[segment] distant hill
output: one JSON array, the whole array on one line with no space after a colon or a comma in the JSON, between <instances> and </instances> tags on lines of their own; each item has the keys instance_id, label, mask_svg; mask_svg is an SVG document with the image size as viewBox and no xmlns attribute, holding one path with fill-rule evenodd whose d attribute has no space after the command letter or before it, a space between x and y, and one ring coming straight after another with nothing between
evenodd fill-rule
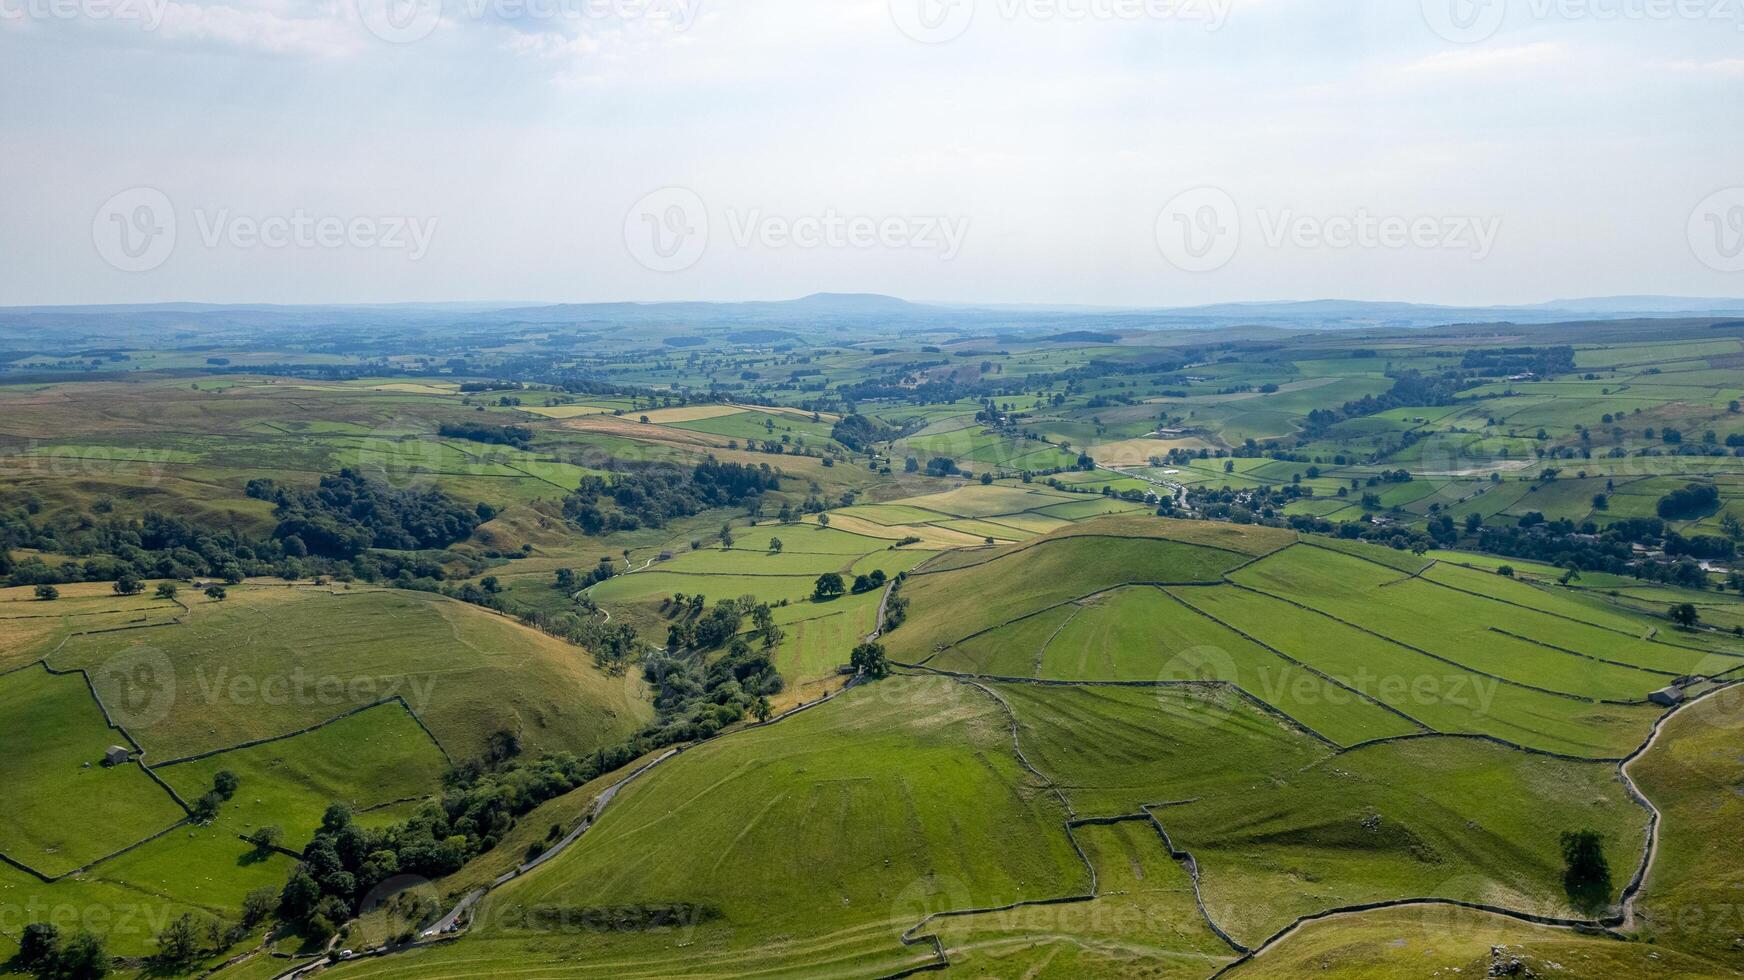
<instances>
[{"instance_id":1,"label":"distant hill","mask_svg":"<svg viewBox=\"0 0 1744 980\"><path fill-rule=\"evenodd\" d=\"M735 302L625 302L541 305L490 303L351 305L174 304L0 308L0 352L56 353L67 357L88 349L183 348L220 345L332 351L363 351L415 341L454 341L480 331L499 337L503 331L598 333L647 330L653 343L672 336L735 344L765 344L800 338L827 343L902 336L929 337L939 344L986 336L1005 342L1113 343L1147 331L1247 331L1289 330L1412 329L1453 325L1539 325L1580 322L1744 316L1744 299L1631 296L1568 299L1523 306L1468 307L1330 299L1301 301L1227 303L1175 308L1117 308L919 304L889 295L821 292L790 300Z\"/></svg>"}]
</instances>

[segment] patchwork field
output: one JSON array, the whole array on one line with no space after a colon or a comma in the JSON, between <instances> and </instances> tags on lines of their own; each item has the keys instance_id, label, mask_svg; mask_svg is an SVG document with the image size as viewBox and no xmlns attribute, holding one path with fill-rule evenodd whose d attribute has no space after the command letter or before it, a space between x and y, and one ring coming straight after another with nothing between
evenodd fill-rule
<instances>
[{"instance_id":1,"label":"patchwork field","mask_svg":"<svg viewBox=\"0 0 1744 980\"><path fill-rule=\"evenodd\" d=\"M188 815L165 788L155 783L142 768L130 762L111 767L103 765L105 749L115 744L131 749L125 738L106 723L102 712L81 676L53 676L38 666L0 676L0 739L7 749L0 753L0 779L12 801L9 817L0 827L0 854L47 877L59 877L170 828Z\"/></svg>"},{"instance_id":2,"label":"patchwork field","mask_svg":"<svg viewBox=\"0 0 1744 980\"><path fill-rule=\"evenodd\" d=\"M451 753L470 757L498 730L512 731L528 744L584 752L623 735L651 714L634 678L608 677L577 649L483 611L448 599L395 590L339 591L261 587L236 590L225 602L200 601L181 625L121 633L73 636L50 654L56 669L88 669L105 702L132 716L127 726L154 764L295 732L389 697L404 697ZM143 681L131 669L136 665L163 671Z\"/></svg>"},{"instance_id":3,"label":"patchwork field","mask_svg":"<svg viewBox=\"0 0 1744 980\"><path fill-rule=\"evenodd\" d=\"M311 732L262 745L222 752L197 761L157 767L156 772L186 799L195 799L210 790L218 773L229 772L240 778L240 789L222 810L214 826L240 836L274 825L285 831L285 846L296 851L306 844L320 825L323 812L334 802L350 806L364 825L383 823L405 815L394 805L422 799L439 790L449 761L403 706L395 703L371 708Z\"/></svg>"},{"instance_id":4,"label":"patchwork field","mask_svg":"<svg viewBox=\"0 0 1744 980\"><path fill-rule=\"evenodd\" d=\"M1744 414L1744 344L1726 321L1541 326L1028 334L945 328L889 337L827 327L627 330L517 323L413 354L267 348L20 354L0 392L0 678L0 784L18 792L0 839L0 861L0 961L36 920L101 934L122 975L266 980L328 941L310 918L264 920L176 965L157 957L159 933L184 912L234 923L250 890L281 892L332 803L355 811L347 845L469 854L383 911L343 894L332 948L384 954L330 965L332 977L888 977L932 970L976 978L1723 977L1744 969L1734 825L1744 647ZM377 491L309 518L296 502L345 467ZM210 818L189 816L223 772L239 782ZM395 945L451 914L458 927L437 944ZM102 767L109 745L143 749L138 761ZM279 826L281 851L240 839Z\"/></svg>"}]
</instances>

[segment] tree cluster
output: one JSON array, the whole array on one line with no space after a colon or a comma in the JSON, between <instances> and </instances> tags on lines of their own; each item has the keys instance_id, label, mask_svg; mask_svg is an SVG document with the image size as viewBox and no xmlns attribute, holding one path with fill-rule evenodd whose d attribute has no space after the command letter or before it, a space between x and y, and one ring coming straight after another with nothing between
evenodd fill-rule
<instances>
[{"instance_id":1,"label":"tree cluster","mask_svg":"<svg viewBox=\"0 0 1744 980\"><path fill-rule=\"evenodd\" d=\"M481 521L480 507L467 508L436 489L402 490L368 478L347 468L336 476L324 477L315 491L302 491L279 486L270 480L249 481L248 495L273 502L279 523L273 535L293 558L306 554L335 559L351 559L372 548L409 551L442 548L471 536Z\"/></svg>"},{"instance_id":2,"label":"tree cluster","mask_svg":"<svg viewBox=\"0 0 1744 980\"><path fill-rule=\"evenodd\" d=\"M512 425L489 425L478 423L460 422L441 424L438 431L441 436L494 445L502 445L518 448L526 448L534 441L535 432L528 427Z\"/></svg>"},{"instance_id":3,"label":"tree cluster","mask_svg":"<svg viewBox=\"0 0 1744 980\"><path fill-rule=\"evenodd\" d=\"M753 465L721 462L711 458L691 470L661 467L615 473L611 477L585 476L576 490L565 499L564 514L586 534L595 535L644 527L663 527L671 519L690 516L714 508L740 506L780 487L780 473L766 464Z\"/></svg>"}]
</instances>

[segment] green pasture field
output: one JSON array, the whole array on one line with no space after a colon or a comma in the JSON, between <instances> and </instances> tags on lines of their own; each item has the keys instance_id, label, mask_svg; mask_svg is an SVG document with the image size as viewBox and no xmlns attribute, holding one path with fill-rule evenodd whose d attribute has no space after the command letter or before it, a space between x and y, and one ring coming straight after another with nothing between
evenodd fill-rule
<instances>
[{"instance_id":1,"label":"green pasture field","mask_svg":"<svg viewBox=\"0 0 1744 980\"><path fill-rule=\"evenodd\" d=\"M856 517L879 524L887 526L910 524L924 524L951 520L952 514L912 506L889 504L876 504L874 505L861 505L842 509L836 512L845 516Z\"/></svg>"},{"instance_id":2,"label":"green pasture field","mask_svg":"<svg viewBox=\"0 0 1744 980\"><path fill-rule=\"evenodd\" d=\"M1148 977L1160 980L1203 980L1236 956L1205 924L1194 901L1191 881L1183 867L1170 859L1154 828L1146 821L1078 827L1073 834L1097 870L1098 898L1089 902L1031 907L933 920L929 930L939 936L956 972L986 976L1046 978L1097 977Z\"/></svg>"},{"instance_id":3,"label":"green pasture field","mask_svg":"<svg viewBox=\"0 0 1744 980\"><path fill-rule=\"evenodd\" d=\"M680 574L702 576L778 576L809 575L815 578L823 573L844 571L854 560L851 555L790 552L753 551L739 548L735 537L735 548L726 550L716 547L680 554L670 561L659 562L654 567L664 574Z\"/></svg>"},{"instance_id":4,"label":"green pasture field","mask_svg":"<svg viewBox=\"0 0 1744 980\"><path fill-rule=\"evenodd\" d=\"M899 653L899 662L911 656L927 668L953 673L1000 677L1037 677L1041 668L1042 655L1051 640L1080 610L1075 603L1065 603L1024 616L993 629L967 638L937 651L917 650L914 654ZM889 637L892 646L902 650L900 632Z\"/></svg>"},{"instance_id":5,"label":"green pasture field","mask_svg":"<svg viewBox=\"0 0 1744 980\"><path fill-rule=\"evenodd\" d=\"M1631 590L1618 593L1614 596L1607 593L1602 600L1594 596L1590 601L1607 603L1614 607L1634 612L1644 616L1662 616L1671 603L1690 602L1697 605L1703 624L1734 634L1714 640L1710 634L1701 632L1691 633L1679 632L1675 635L1676 641L1710 645L1727 644L1736 646L1737 629L1744 626L1744 604L1731 600L1717 601L1719 593L1701 593L1666 590L1661 594L1653 590L1645 590L1644 594Z\"/></svg>"},{"instance_id":6,"label":"green pasture field","mask_svg":"<svg viewBox=\"0 0 1744 980\"><path fill-rule=\"evenodd\" d=\"M752 528L734 529L735 550L767 553L770 549L769 543L772 538L779 538L783 543L784 554L860 555L872 550L887 548L891 542L883 539L871 538L844 531L810 524L763 524Z\"/></svg>"},{"instance_id":7,"label":"green pasture field","mask_svg":"<svg viewBox=\"0 0 1744 980\"><path fill-rule=\"evenodd\" d=\"M1147 508L1143 505L1110 498L1090 498L1037 508L1033 513L1042 516L1075 522L1104 516L1144 512Z\"/></svg>"},{"instance_id":8,"label":"green pasture field","mask_svg":"<svg viewBox=\"0 0 1744 980\"><path fill-rule=\"evenodd\" d=\"M1271 652L1157 588L1139 587L1113 592L1086 603L1050 638L1040 656L1037 676L1057 680L1116 681L1172 681L1219 680L1231 683L1339 744L1350 745L1377 738L1419 733L1423 729Z\"/></svg>"},{"instance_id":9,"label":"green pasture field","mask_svg":"<svg viewBox=\"0 0 1744 980\"><path fill-rule=\"evenodd\" d=\"M50 659L57 669L93 669L98 690L110 705L139 704L137 720L128 727L156 763L295 732L392 695L402 695L456 759L478 756L494 731L513 730L529 748L583 752L618 741L652 714L635 677L610 677L597 670L586 652L476 607L426 594L395 590L329 591L311 588L247 587L233 590L226 602L199 600L183 625L70 638ZM134 664L168 668L169 679L145 685L117 667Z\"/></svg>"},{"instance_id":10,"label":"green pasture field","mask_svg":"<svg viewBox=\"0 0 1744 980\"><path fill-rule=\"evenodd\" d=\"M1002 686L1023 724L1023 746L1032 763L1065 786L1075 808L1086 815L1115 815L1151 803L1178 846L1196 855L1211 916L1251 945L1297 916L1337 905L1394 898L1437 896L1469 900L1504 899L1524 907L1565 911L1556 834L1566 826L1598 829L1606 835L1607 855L1617 868L1633 868L1645 839L1647 813L1627 798L1613 764L1564 762L1469 740L1431 739L1388 742L1338 754L1226 695L1106 688L1039 688Z\"/></svg>"},{"instance_id":11,"label":"green pasture field","mask_svg":"<svg viewBox=\"0 0 1744 980\"><path fill-rule=\"evenodd\" d=\"M1427 739L1379 744L1353 750L1281 777L1274 784L1206 796L1159 814L1176 842L1199 860L1205 904L1235 936L1253 945L1299 917L1330 908L1398 898L1446 897L1569 919L1593 912L1572 907L1561 882L1564 869L1558 838L1563 831L1594 829L1603 835L1606 859L1615 871L1613 901L1642 856L1649 813L1629 798L1613 764L1566 762L1470 740Z\"/></svg>"},{"instance_id":12,"label":"green pasture field","mask_svg":"<svg viewBox=\"0 0 1744 980\"><path fill-rule=\"evenodd\" d=\"M37 601L30 587L0 589L0 671L27 665L42 656L41 643L73 633L136 628L147 625L169 623L182 614L182 608L175 604L142 596L117 597L108 583L61 586L62 597L51 603Z\"/></svg>"},{"instance_id":13,"label":"green pasture field","mask_svg":"<svg viewBox=\"0 0 1744 980\"><path fill-rule=\"evenodd\" d=\"M935 558L940 553L911 549L887 549L874 551L855 560L849 570L849 575L869 574L875 570L882 570L888 579L914 570L919 566Z\"/></svg>"},{"instance_id":14,"label":"green pasture field","mask_svg":"<svg viewBox=\"0 0 1744 980\"><path fill-rule=\"evenodd\" d=\"M1157 519L1147 515L1132 514L1094 519L1062 526L1039 539L1003 546L953 550L941 554L923 571L933 573L979 565L1056 541L1077 537L1140 539L1157 539L1207 547L1237 556L1236 563L1271 553L1297 542L1297 534L1285 529L1204 522Z\"/></svg>"},{"instance_id":15,"label":"green pasture field","mask_svg":"<svg viewBox=\"0 0 1744 980\"><path fill-rule=\"evenodd\" d=\"M786 631L786 636L776 651L775 662L783 678L793 685L835 677L839 668L849 663L851 651L875 629L877 610L882 599L881 590L855 596L849 595L825 604L803 603L774 611L776 620Z\"/></svg>"},{"instance_id":16,"label":"green pasture field","mask_svg":"<svg viewBox=\"0 0 1744 980\"><path fill-rule=\"evenodd\" d=\"M1744 720L1738 688L1732 688L1709 697L1685 710L1664 727L1659 743L1631 767L1631 774L1662 812L1661 853L1639 904L1641 934L1659 944L1712 958L1734 971L1744 966L1744 951L1735 940L1740 928L1737 892L1744 887L1744 873L1731 858L1729 845L1744 828L1744 798L1732 788L1744 784L1744 761L1736 750Z\"/></svg>"},{"instance_id":17,"label":"green pasture field","mask_svg":"<svg viewBox=\"0 0 1744 980\"><path fill-rule=\"evenodd\" d=\"M1363 542L1324 536L1313 536L1303 540L1303 545L1362 559L1366 562L1385 566L1396 570L1406 576L1417 576L1432 564L1430 559L1401 550L1384 548ZM1371 578L1375 573L1372 568L1365 568L1363 572ZM1401 575L1386 576L1386 581L1398 581ZM1311 561L1311 551L1304 558Z\"/></svg>"},{"instance_id":18,"label":"green pasture field","mask_svg":"<svg viewBox=\"0 0 1744 980\"><path fill-rule=\"evenodd\" d=\"M712 601L753 595L764 601L775 602L784 599L794 602L808 601L814 591L817 575L763 576L736 574L685 574L663 571L658 566L649 570L615 577L594 587L589 595L602 606L655 602L678 593L689 595L702 594Z\"/></svg>"},{"instance_id":19,"label":"green pasture field","mask_svg":"<svg viewBox=\"0 0 1744 980\"><path fill-rule=\"evenodd\" d=\"M328 805L339 802L351 807L365 827L379 821L373 818L392 816L391 805L428 796L440 790L448 762L404 707L389 703L340 720L319 730L268 744L227 752L196 762L159 767L156 771L186 799L195 799L211 789L216 773L227 770L240 778L240 788L222 810L215 825L238 835L251 833L262 826L278 826L286 832L285 846L297 851L311 840Z\"/></svg>"},{"instance_id":20,"label":"green pasture field","mask_svg":"<svg viewBox=\"0 0 1744 980\"><path fill-rule=\"evenodd\" d=\"M1229 587L1170 590L1173 595L1204 613L1382 703L1439 732L1489 735L1541 750L1589 758L1622 758L1641 743L1658 714L1658 709L1603 705L1542 693L1506 683L1428 657L1356 628L1261 594Z\"/></svg>"},{"instance_id":21,"label":"green pasture field","mask_svg":"<svg viewBox=\"0 0 1744 980\"><path fill-rule=\"evenodd\" d=\"M1547 620L1540 614L1505 606L1416 579L1403 579L1392 569L1318 548L1298 546L1267 558L1233 575L1235 583L1332 615L1396 641L1514 683L1599 700L1644 701L1650 693L1667 685L1677 674L1652 674L1643 670L1587 658L1519 637L1543 631L1547 637L1566 636L1572 624Z\"/></svg>"},{"instance_id":22,"label":"green pasture field","mask_svg":"<svg viewBox=\"0 0 1744 980\"><path fill-rule=\"evenodd\" d=\"M936 521L936 526L969 534L984 538L990 538L997 542L1008 542L1024 541L1036 537L1036 533L1022 530L991 521L963 520Z\"/></svg>"},{"instance_id":23,"label":"green pasture field","mask_svg":"<svg viewBox=\"0 0 1744 980\"><path fill-rule=\"evenodd\" d=\"M1483 977L1493 969L1506 970L1516 958L1532 975L1624 980L1711 980L1731 974L1724 968L1675 950L1535 925L1507 917L1446 906L1427 906L1385 910L1311 923L1260 958L1237 967L1226 975L1230 980L1272 980L1276 978L1313 976L1322 980L1420 980L1425 977Z\"/></svg>"},{"instance_id":24,"label":"green pasture field","mask_svg":"<svg viewBox=\"0 0 1744 980\"><path fill-rule=\"evenodd\" d=\"M972 484L946 492L894 501L889 506L907 506L961 518L992 518L1026 513L1074 499L1071 495L1052 490L1023 488L996 484L987 486Z\"/></svg>"},{"instance_id":25,"label":"green pasture field","mask_svg":"<svg viewBox=\"0 0 1744 980\"><path fill-rule=\"evenodd\" d=\"M1332 749L1224 689L1194 688L1045 687L1007 683L995 689L1009 702L1019 722L1022 750L1036 768L1059 784L1079 817L1106 818L1139 814L1145 806L1154 807L1167 824L1170 809L1182 801L1243 792L1248 785L1269 785L1334 754Z\"/></svg>"},{"instance_id":26,"label":"green pasture field","mask_svg":"<svg viewBox=\"0 0 1744 980\"><path fill-rule=\"evenodd\" d=\"M1340 519L1352 518L1358 514L1358 505L1348 500L1333 497L1294 501L1285 508L1285 514L1294 515L1298 514L1330 519L1335 515L1340 515Z\"/></svg>"},{"instance_id":27,"label":"green pasture field","mask_svg":"<svg viewBox=\"0 0 1744 980\"><path fill-rule=\"evenodd\" d=\"M1047 534L1069 526L1072 522L1057 518L1048 517L1032 513L1026 513L1018 515L1001 515L995 518L989 519L989 523L1034 535Z\"/></svg>"},{"instance_id":28,"label":"green pasture field","mask_svg":"<svg viewBox=\"0 0 1744 980\"><path fill-rule=\"evenodd\" d=\"M507 970L512 964L565 975L667 976L754 969L769 975L884 974L929 962L930 947L903 948L897 937L932 911L1081 893L1089 888L1089 872L1067 843L1063 808L1018 764L1001 708L985 694L953 683L893 678L769 728L706 744L670 760L624 790L578 846L487 899L474 935L458 945L335 970L339 977L430 976L434 972ZM552 927L585 909L677 902L705 909L708 917L693 928L606 933ZM588 943L589 956L560 966L552 957L577 938Z\"/></svg>"},{"instance_id":29,"label":"green pasture field","mask_svg":"<svg viewBox=\"0 0 1744 980\"><path fill-rule=\"evenodd\" d=\"M1484 593L1491 599L1517 604L1621 634L1626 652L1616 658L1652 669L1700 674L1720 672L1735 666L1730 659L1744 654L1744 641L1737 636L1701 630L1689 631L1671 628L1665 616L1671 603L1691 602L1710 606L1737 606L1729 594L1646 584L1632 578L1587 572L1565 587L1557 585L1564 571L1514 560L1459 553L1450 560L1441 560L1424 575L1424 580ZM1498 575L1499 583L1487 580L1502 564L1515 568L1513 581ZM1618 643L1617 637L1603 637L1599 646ZM1646 645L1627 643L1628 636L1641 639Z\"/></svg>"},{"instance_id":30,"label":"green pasture field","mask_svg":"<svg viewBox=\"0 0 1744 980\"><path fill-rule=\"evenodd\" d=\"M1241 561L1240 557L1227 552L1157 539L1071 537L1042 541L1029 548L967 568L912 576L904 591L912 606L908 621L891 639L892 650L914 656L1053 605L1093 595L1127 584L1215 581Z\"/></svg>"},{"instance_id":31,"label":"green pasture field","mask_svg":"<svg viewBox=\"0 0 1744 980\"><path fill-rule=\"evenodd\" d=\"M255 888L281 889L296 861L280 854L262 855L227 830L185 826L116 858L99 864L86 873L50 884L0 864L0 911L11 930L30 922L54 922L65 932L87 929L105 938L111 954L138 958L157 952L156 935L182 912L195 912L235 922L245 895Z\"/></svg>"},{"instance_id":32,"label":"green pasture field","mask_svg":"<svg viewBox=\"0 0 1744 980\"><path fill-rule=\"evenodd\" d=\"M739 413L702 420L664 423L669 427L747 440L781 440L784 434L813 443L830 443L832 426L828 423L814 423L800 416L788 414L773 414L755 411L744 411Z\"/></svg>"},{"instance_id":33,"label":"green pasture field","mask_svg":"<svg viewBox=\"0 0 1744 980\"><path fill-rule=\"evenodd\" d=\"M1721 638L1712 642L1717 652L1708 654L1688 648L1708 638L1700 637L1693 641L1657 642L1659 625L1645 618L1594 604L1578 593L1540 588L1496 575L1439 562L1424 574L1425 581L1471 592L1483 592L1489 599L1471 596L1481 607L1488 623L1546 642L1650 670L1689 676L1709 676L1744 667L1744 640ZM1496 605L1505 603L1541 611L1545 616L1523 614L1524 610L1497 610ZM1667 590L1666 602L1685 601L1682 590ZM1667 641L1679 635L1667 630ZM1652 632L1656 640L1645 639Z\"/></svg>"},{"instance_id":34,"label":"green pasture field","mask_svg":"<svg viewBox=\"0 0 1744 980\"><path fill-rule=\"evenodd\" d=\"M53 676L38 666L0 676L0 779L10 801L8 818L0 827L0 854L53 878L133 845L186 819L187 813L135 763L108 767L102 765L105 750L112 745L131 748L121 733L110 728L80 676Z\"/></svg>"}]
</instances>

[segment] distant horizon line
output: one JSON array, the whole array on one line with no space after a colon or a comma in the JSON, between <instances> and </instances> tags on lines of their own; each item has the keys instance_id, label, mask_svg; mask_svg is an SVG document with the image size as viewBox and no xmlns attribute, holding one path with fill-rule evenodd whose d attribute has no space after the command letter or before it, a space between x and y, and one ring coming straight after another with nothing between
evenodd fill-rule
<instances>
[{"instance_id":1,"label":"distant horizon line","mask_svg":"<svg viewBox=\"0 0 1744 980\"><path fill-rule=\"evenodd\" d=\"M1674 294L1623 294L1553 299L1535 302L1471 303L1432 302L1407 299L1352 299L1335 297L1229 300L1178 305L1111 305L1081 302L1012 302L953 300L918 301L891 294L825 291L781 299L457 300L344 301L277 302L188 300L104 303L49 303L0 305L3 311L53 311L198 308L211 309L409 309L422 308L531 309L570 307L608 307L796 305L811 301L846 300L875 300L926 308L1124 313L1173 312L1223 308L1333 305L1354 306L1395 306L1455 310L1509 310L1580 309L1582 304L1642 303L1639 312L1652 312L1655 304L1677 304L1690 311L1700 304L1713 304L1709 309L1744 309L1744 297L1693 296Z\"/></svg>"}]
</instances>

